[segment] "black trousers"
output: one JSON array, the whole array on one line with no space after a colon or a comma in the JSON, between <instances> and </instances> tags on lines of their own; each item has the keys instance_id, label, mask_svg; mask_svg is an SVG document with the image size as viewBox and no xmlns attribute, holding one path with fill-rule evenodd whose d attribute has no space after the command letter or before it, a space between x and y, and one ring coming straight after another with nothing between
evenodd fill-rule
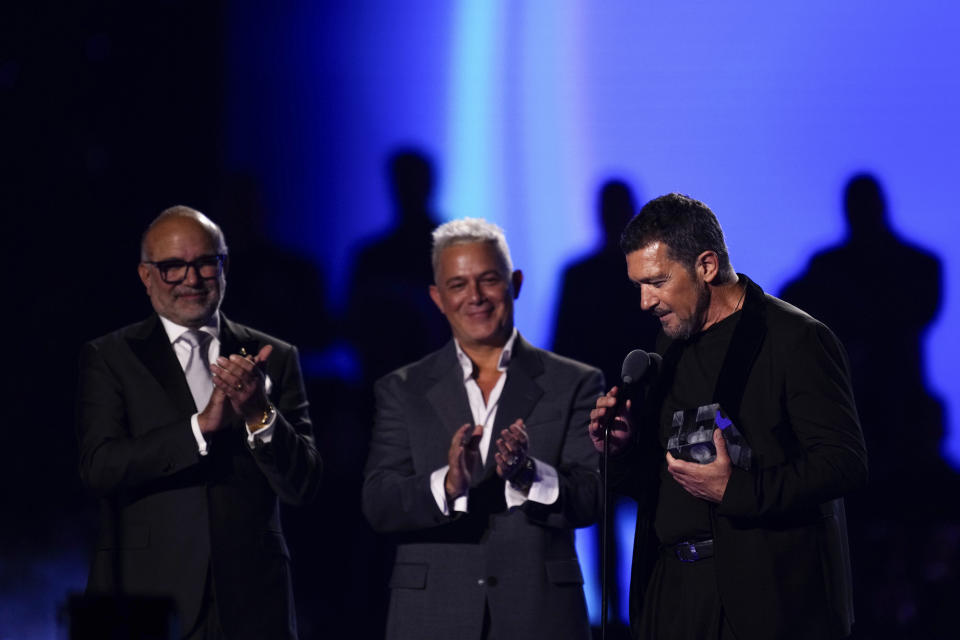
<instances>
[{"instance_id":1,"label":"black trousers","mask_svg":"<svg viewBox=\"0 0 960 640\"><path fill-rule=\"evenodd\" d=\"M184 640L227 640L220 623L217 604L212 586L212 579L208 568L206 583L204 591L204 601L197 621L194 627L184 636Z\"/></svg>"},{"instance_id":2,"label":"black trousers","mask_svg":"<svg viewBox=\"0 0 960 640\"><path fill-rule=\"evenodd\" d=\"M652 574L644 602L640 628L640 638L654 640L735 640L735 636L727 623L718 591L714 558L708 558L693 562L682 562L667 552L662 552Z\"/></svg>"}]
</instances>

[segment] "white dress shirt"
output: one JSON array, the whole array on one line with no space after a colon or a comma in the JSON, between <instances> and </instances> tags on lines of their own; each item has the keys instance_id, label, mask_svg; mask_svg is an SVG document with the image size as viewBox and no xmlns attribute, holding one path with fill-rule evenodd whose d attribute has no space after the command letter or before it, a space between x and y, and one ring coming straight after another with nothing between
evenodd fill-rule
<instances>
[{"instance_id":1,"label":"white dress shirt","mask_svg":"<svg viewBox=\"0 0 960 640\"><path fill-rule=\"evenodd\" d=\"M463 373L463 379L474 423L483 427L479 448L482 463L485 464L501 394L507 378L507 370L512 354L513 346L518 334L515 328L502 350L497 368L501 375L485 401L474 376L475 365L462 349L459 343L455 340L456 354ZM559 484L557 472L551 465L531 457L535 467L534 479L527 493L518 490L509 482L505 483L505 500L508 508L518 507L528 500L544 504L553 504L559 498ZM445 480L449 465L445 465L431 473L430 488L439 509L446 515L450 515L451 510L446 497ZM468 495L463 495L453 500L452 511L468 512Z\"/></svg>"}]
</instances>

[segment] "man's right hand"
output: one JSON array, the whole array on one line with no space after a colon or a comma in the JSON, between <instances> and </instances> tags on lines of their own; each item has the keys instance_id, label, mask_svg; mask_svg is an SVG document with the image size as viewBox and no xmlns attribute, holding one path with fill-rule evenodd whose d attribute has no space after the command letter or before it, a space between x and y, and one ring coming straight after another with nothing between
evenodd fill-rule
<instances>
[{"instance_id":1,"label":"man's right hand","mask_svg":"<svg viewBox=\"0 0 960 640\"><path fill-rule=\"evenodd\" d=\"M210 433L218 430L231 422L234 416L233 410L225 393L220 389L215 387L206 406L198 416L198 423L201 433Z\"/></svg>"},{"instance_id":2,"label":"man's right hand","mask_svg":"<svg viewBox=\"0 0 960 640\"><path fill-rule=\"evenodd\" d=\"M479 467L479 443L483 433L483 425L472 425L468 423L463 425L454 433L448 453L448 469L445 480L445 490L448 500L452 501L468 492L472 476L472 469Z\"/></svg>"},{"instance_id":3,"label":"man's right hand","mask_svg":"<svg viewBox=\"0 0 960 640\"><path fill-rule=\"evenodd\" d=\"M590 414L589 433L594 446L598 451L603 452L604 444L604 430L610 428L609 441L611 454L619 453L628 446L633 430L629 415L631 404L630 399L616 412L618 388L614 386L607 394L598 398L595 407Z\"/></svg>"}]
</instances>

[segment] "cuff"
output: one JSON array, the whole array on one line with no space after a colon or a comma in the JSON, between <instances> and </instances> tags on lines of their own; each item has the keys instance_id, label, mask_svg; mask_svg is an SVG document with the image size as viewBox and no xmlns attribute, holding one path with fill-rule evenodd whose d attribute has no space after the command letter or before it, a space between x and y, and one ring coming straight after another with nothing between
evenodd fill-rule
<instances>
[{"instance_id":1,"label":"cuff","mask_svg":"<svg viewBox=\"0 0 960 640\"><path fill-rule=\"evenodd\" d=\"M191 417L191 429L197 444L200 456L206 456L208 453L208 444L203 435L200 429L198 418L198 412Z\"/></svg>"},{"instance_id":2,"label":"cuff","mask_svg":"<svg viewBox=\"0 0 960 640\"><path fill-rule=\"evenodd\" d=\"M557 471L550 465L531 457L534 463L535 475L529 490L526 494L514 488L510 482L505 483L505 499L508 508L518 507L528 500L547 505L553 504L559 499L559 483Z\"/></svg>"},{"instance_id":3,"label":"cuff","mask_svg":"<svg viewBox=\"0 0 960 640\"><path fill-rule=\"evenodd\" d=\"M430 478L430 488L436 504L441 512L447 516L451 515L451 510L446 497L445 486L445 479L449 466L445 465L431 473ZM465 495L454 499L452 512L468 512L467 504L468 506L467 496Z\"/></svg>"},{"instance_id":4,"label":"cuff","mask_svg":"<svg viewBox=\"0 0 960 640\"><path fill-rule=\"evenodd\" d=\"M247 432L247 442L251 449L256 448L258 440L261 444L258 446L268 445L271 441L278 415L278 411L274 410L270 419L266 425L251 433L249 428L245 423L245 428Z\"/></svg>"}]
</instances>

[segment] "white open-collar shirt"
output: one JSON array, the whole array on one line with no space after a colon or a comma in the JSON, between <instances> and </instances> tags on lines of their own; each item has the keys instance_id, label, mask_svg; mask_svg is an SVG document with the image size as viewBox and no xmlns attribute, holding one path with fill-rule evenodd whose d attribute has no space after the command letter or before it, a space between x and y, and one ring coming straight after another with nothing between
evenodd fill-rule
<instances>
[{"instance_id":1,"label":"white open-collar shirt","mask_svg":"<svg viewBox=\"0 0 960 640\"><path fill-rule=\"evenodd\" d=\"M518 333L515 327L501 352L497 368L501 375L486 400L474 376L475 365L455 339L456 354L463 373L463 382L467 395L474 424L484 426L479 448L481 462L485 465L501 394L507 378L509 365ZM552 505L559 497L559 482L556 470L546 463L531 457L535 466L535 474L533 482L526 494L514 488L510 482L505 483L505 499L508 509L522 505L527 500ZM451 507L446 500L445 479L450 465L445 465L431 473L431 491L440 510L446 515L450 515ZM467 512L469 508L467 494L454 499L452 511Z\"/></svg>"}]
</instances>

